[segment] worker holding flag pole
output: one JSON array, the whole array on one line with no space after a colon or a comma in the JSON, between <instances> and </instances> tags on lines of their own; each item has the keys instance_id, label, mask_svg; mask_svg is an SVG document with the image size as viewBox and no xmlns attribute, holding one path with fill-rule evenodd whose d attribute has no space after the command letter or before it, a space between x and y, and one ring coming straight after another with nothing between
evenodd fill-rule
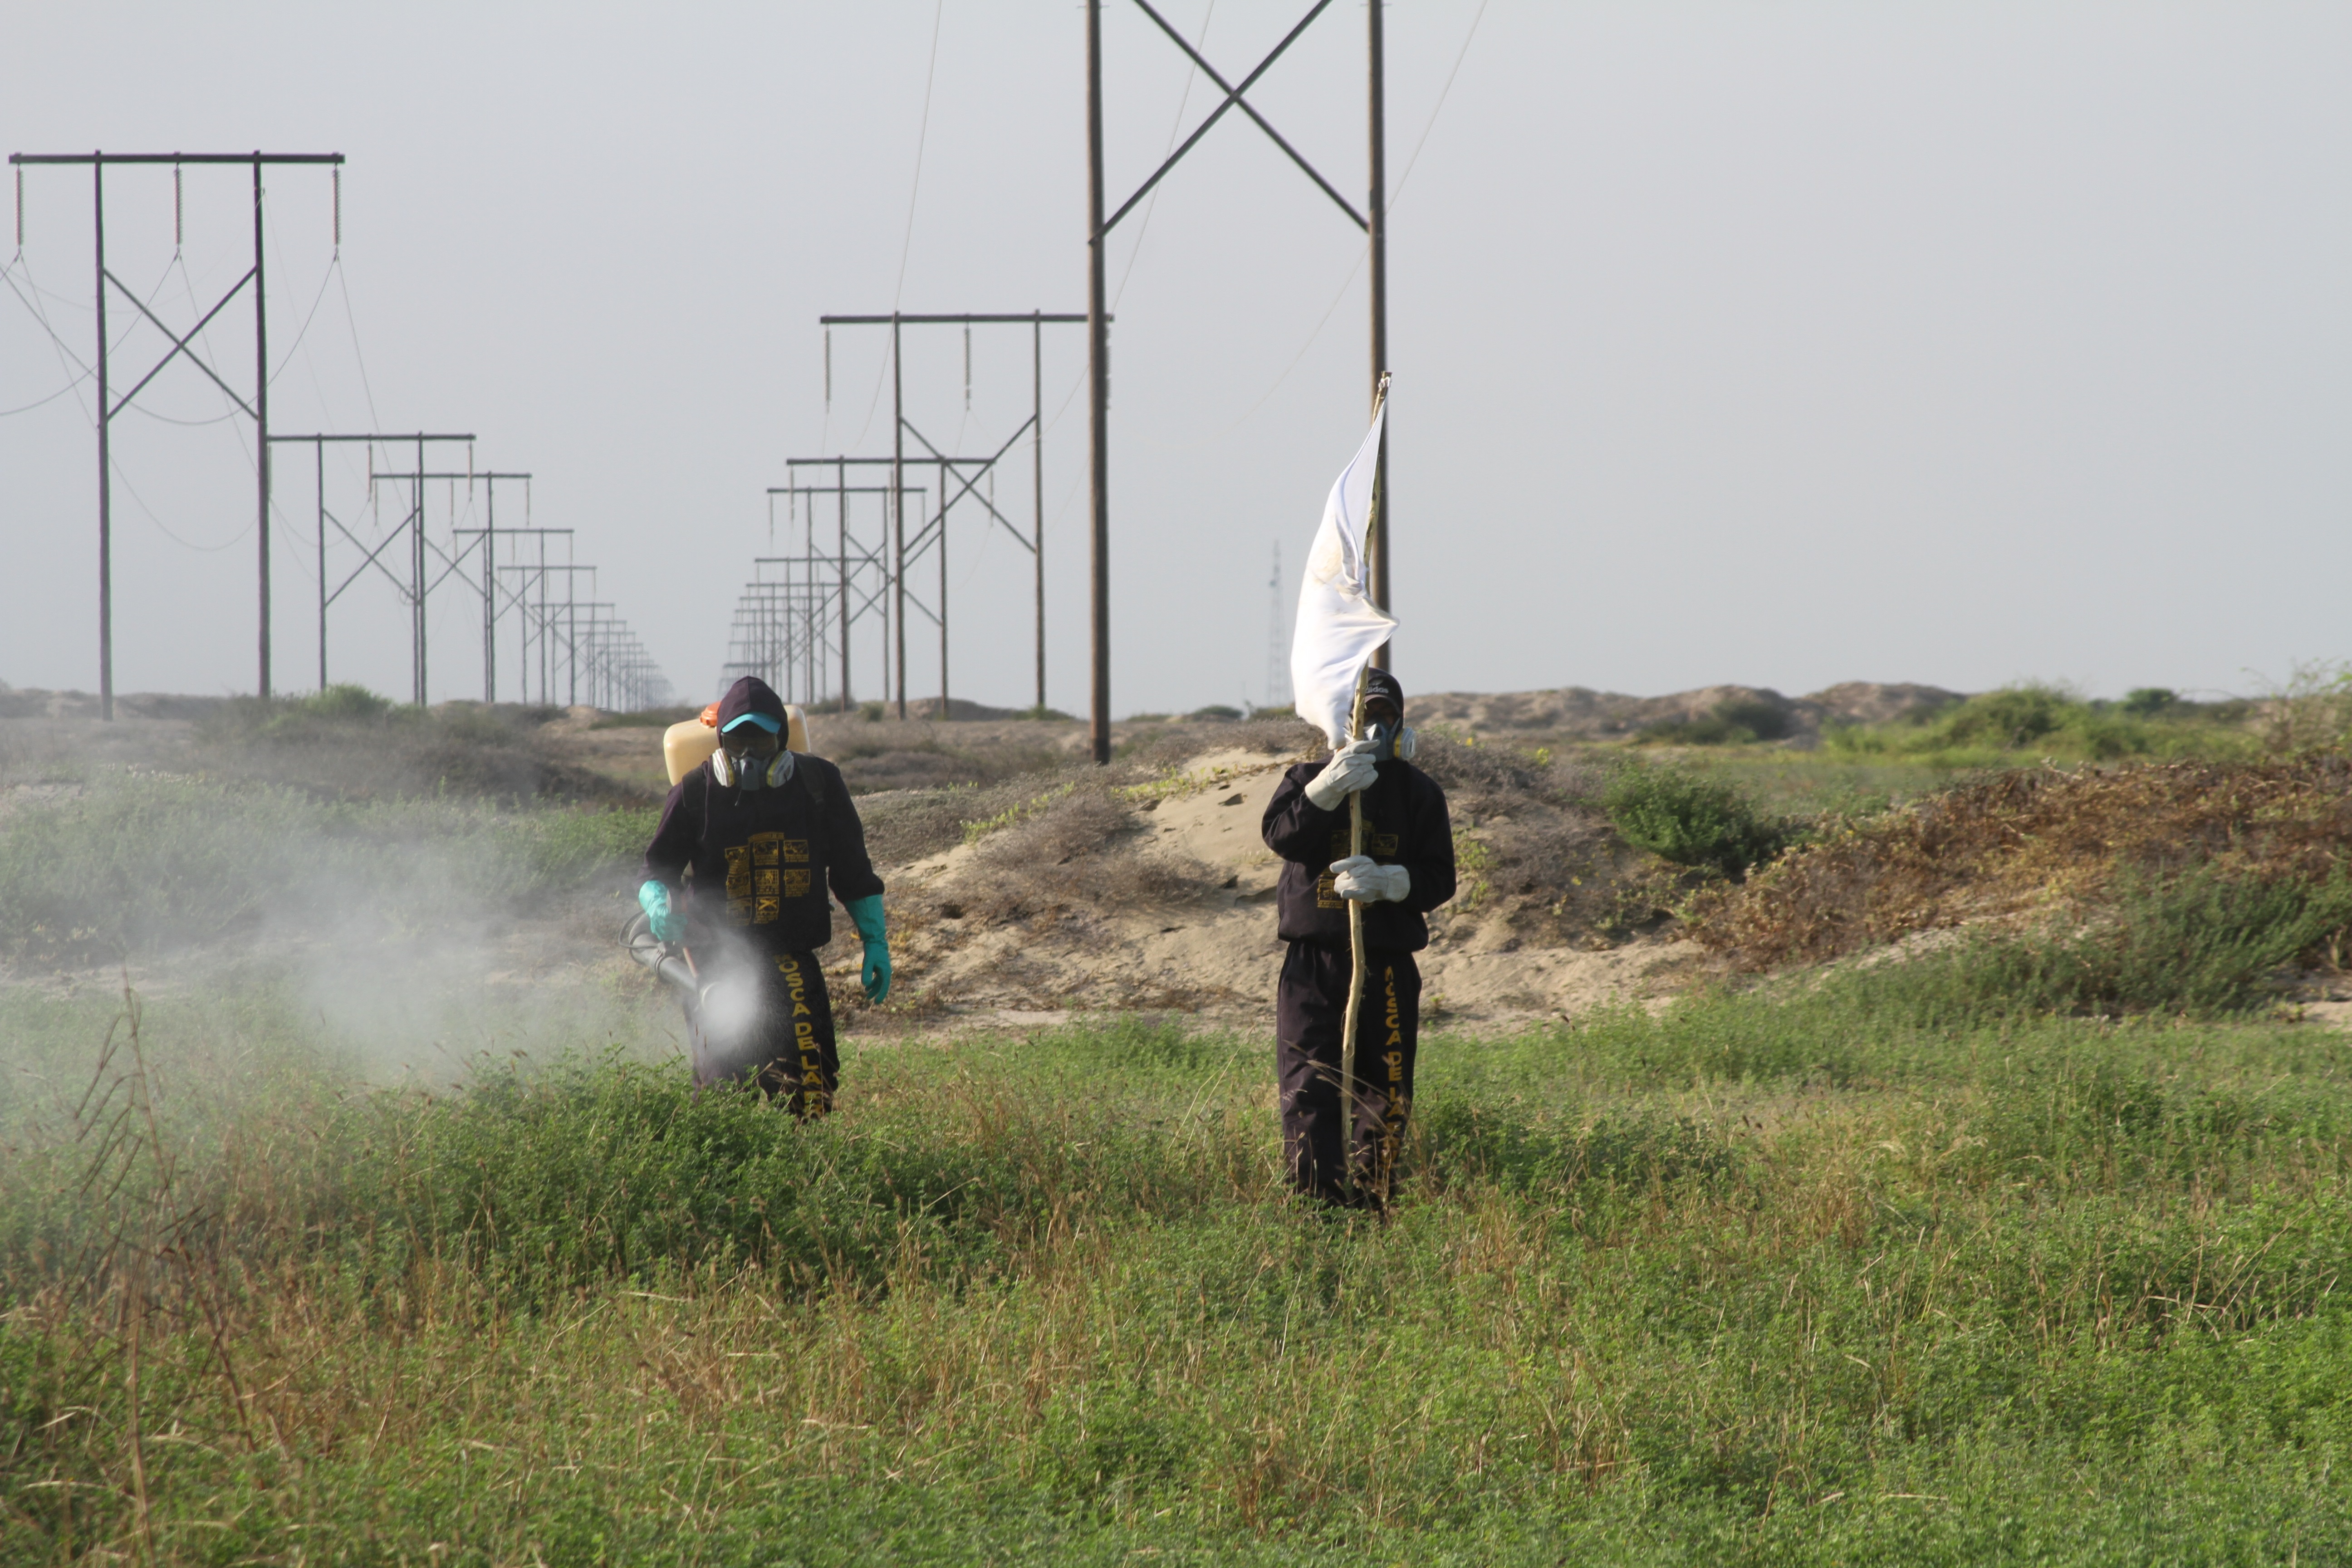
<instances>
[{"instance_id":1,"label":"worker holding flag pole","mask_svg":"<svg viewBox=\"0 0 2352 1568\"><path fill-rule=\"evenodd\" d=\"M1454 896L1456 868L1444 791L1412 763L1414 732L1402 725L1404 693L1393 675L1370 664L1397 625L1370 596L1370 547L1376 527L1389 379L1382 377L1370 432L1330 492L1307 565L1291 656L1297 712L1323 731L1333 751L1328 762L1295 764L1277 786L1261 825L1265 843L1286 862L1277 888L1279 934L1288 945L1277 993L1277 1068L1286 1162L1294 1188L1328 1204L1380 1209L1386 1205L1411 1104L1421 982L1413 953L1428 944L1426 914Z\"/></svg>"}]
</instances>

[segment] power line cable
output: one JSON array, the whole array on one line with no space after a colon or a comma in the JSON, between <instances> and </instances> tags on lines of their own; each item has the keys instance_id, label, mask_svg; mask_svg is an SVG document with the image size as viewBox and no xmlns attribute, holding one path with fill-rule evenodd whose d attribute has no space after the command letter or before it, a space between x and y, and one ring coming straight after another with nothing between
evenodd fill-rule
<instances>
[{"instance_id":1,"label":"power line cable","mask_svg":"<svg viewBox=\"0 0 2352 1568\"><path fill-rule=\"evenodd\" d=\"M93 372L66 347L32 300L27 300L12 277L22 258L21 253L5 268L0 268L0 282L5 282L56 346L75 367L77 373L55 392L18 407L0 411L0 417L28 412L73 392L80 384L91 378Z\"/></svg>"},{"instance_id":2,"label":"power line cable","mask_svg":"<svg viewBox=\"0 0 2352 1568\"><path fill-rule=\"evenodd\" d=\"M253 531L253 523L249 519L236 533L219 544L203 545L182 538L164 524L145 501L125 474L119 460L110 458L110 467L115 479L132 499L151 523L174 542L197 552L217 552L235 546Z\"/></svg>"},{"instance_id":3,"label":"power line cable","mask_svg":"<svg viewBox=\"0 0 2352 1568\"><path fill-rule=\"evenodd\" d=\"M26 413L43 406L73 391L84 377L77 377L49 395L27 404L6 409L0 409L0 418Z\"/></svg>"},{"instance_id":4,"label":"power line cable","mask_svg":"<svg viewBox=\"0 0 2352 1568\"><path fill-rule=\"evenodd\" d=\"M1436 122L1477 31L1486 7L1487 0L1482 0L1431 115L1388 201L1388 210L1392 213Z\"/></svg>"},{"instance_id":5,"label":"power line cable","mask_svg":"<svg viewBox=\"0 0 2352 1568\"><path fill-rule=\"evenodd\" d=\"M1369 240L1358 251L1345 278L1323 314L1294 358L1255 404L1213 439L1221 439L1259 412L1303 362L1349 289L1369 255ZM1486 8L1486 0L1482 1L1430 116L1386 204L1386 210L1392 214L1446 101Z\"/></svg>"},{"instance_id":6,"label":"power line cable","mask_svg":"<svg viewBox=\"0 0 2352 1568\"><path fill-rule=\"evenodd\" d=\"M944 0L935 0L934 25L927 66L926 88L920 120L908 215L902 237L902 251L893 299L893 311L897 311L903 296L903 284L910 251L927 140L929 113L931 104L936 68L937 47L943 16Z\"/></svg>"},{"instance_id":7,"label":"power line cable","mask_svg":"<svg viewBox=\"0 0 2352 1568\"><path fill-rule=\"evenodd\" d=\"M920 119L908 214L902 237L902 251L893 294L892 313L898 314L903 299L903 285L910 252L928 133L928 122L935 82L937 52L945 0L935 0L934 25L927 67L926 86ZM878 405L879 392L887 375L887 368L877 377L868 409L853 447L863 443Z\"/></svg>"},{"instance_id":8,"label":"power line cable","mask_svg":"<svg viewBox=\"0 0 2352 1568\"><path fill-rule=\"evenodd\" d=\"M365 369L363 354L348 289L347 270L338 266L333 269L343 305L348 331L369 412L372 429L383 429L383 425L373 397L372 386Z\"/></svg>"},{"instance_id":9,"label":"power line cable","mask_svg":"<svg viewBox=\"0 0 2352 1568\"><path fill-rule=\"evenodd\" d=\"M1143 248L1153 214L1165 184L1155 184L1112 301L1115 311ZM1191 92L1199 77L1198 66L1188 66L1188 72L1166 145L1163 149L1163 160L1172 152L1182 129L1183 117ZM1205 50L1208 32L1213 19L1216 0L1211 0L1200 30L1197 47Z\"/></svg>"},{"instance_id":10,"label":"power line cable","mask_svg":"<svg viewBox=\"0 0 2352 1568\"><path fill-rule=\"evenodd\" d=\"M321 286L316 296L294 342L281 359L278 367L270 373L269 384L274 386L297 351L300 349L324 297L335 268L340 264L331 261L330 268L322 276Z\"/></svg>"}]
</instances>

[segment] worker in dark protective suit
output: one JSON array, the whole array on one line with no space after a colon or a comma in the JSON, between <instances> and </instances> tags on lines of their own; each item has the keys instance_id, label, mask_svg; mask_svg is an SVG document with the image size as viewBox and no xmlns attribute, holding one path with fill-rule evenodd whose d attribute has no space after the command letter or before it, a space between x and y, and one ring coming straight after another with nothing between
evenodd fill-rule
<instances>
[{"instance_id":1,"label":"worker in dark protective suit","mask_svg":"<svg viewBox=\"0 0 2352 1568\"><path fill-rule=\"evenodd\" d=\"M828 994L816 953L833 935L828 890L843 903L864 943L863 990L871 1003L887 996L891 975L880 880L871 866L858 814L838 769L829 761L784 749L785 704L764 681L747 676L736 681L717 708L720 747L672 788L646 856L639 900L656 940L683 946L697 971L700 1000L688 1005L693 1074L698 1089L726 1082L756 1087L806 1117L829 1111L838 1083L838 1057Z\"/></svg>"},{"instance_id":2,"label":"worker in dark protective suit","mask_svg":"<svg viewBox=\"0 0 2352 1568\"><path fill-rule=\"evenodd\" d=\"M1447 805L1441 786L1412 764L1412 732L1403 728L1403 692L1394 677L1376 668L1368 673L1363 729L1327 763L1297 763L1281 780L1262 820L1263 841L1285 861L1277 889L1279 935L1288 945L1277 990L1277 1072L1286 1163L1295 1189L1333 1204L1346 1202L1345 1161L1353 1160L1356 1203L1380 1208L1388 1195L1412 1101L1421 980L1413 954L1428 943L1425 913L1447 902L1455 891L1455 866ZM1342 1037L1352 966L1348 910L1350 900L1362 904L1367 971L1358 1024L1354 1129L1342 1128ZM1364 853L1349 856L1349 795L1363 801Z\"/></svg>"}]
</instances>

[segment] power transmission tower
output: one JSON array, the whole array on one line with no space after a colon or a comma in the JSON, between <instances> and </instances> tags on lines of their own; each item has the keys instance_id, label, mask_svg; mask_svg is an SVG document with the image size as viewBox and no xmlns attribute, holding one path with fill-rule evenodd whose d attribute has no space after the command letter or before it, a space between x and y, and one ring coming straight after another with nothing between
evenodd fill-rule
<instances>
[{"instance_id":1,"label":"power transmission tower","mask_svg":"<svg viewBox=\"0 0 2352 1568\"><path fill-rule=\"evenodd\" d=\"M1225 97L1117 210L1105 216L1102 131L1101 0L1087 0L1087 132L1088 171L1088 270L1090 485L1093 654L1093 755L1097 763L1109 761L1108 415L1108 363L1105 252L1108 234L1230 110L1239 108L1366 235L1370 250L1371 401L1375 407L1387 364L1385 240L1384 62L1381 0L1368 0L1368 205L1361 214L1292 146L1244 96L1332 2L1317 0L1308 12L1238 84L1229 83L1148 0L1134 3ZM1391 601L1388 547L1393 505L1386 486L1386 447L1383 443L1374 485L1381 499L1372 547L1370 595L1384 609ZM1373 662L1386 668L1390 650L1384 644Z\"/></svg>"},{"instance_id":2,"label":"power transmission tower","mask_svg":"<svg viewBox=\"0 0 2352 1568\"><path fill-rule=\"evenodd\" d=\"M852 658L856 626L873 616L884 621L882 689L887 693L889 592L893 578L887 552L892 512L887 500L877 510L875 532L866 535L849 500L856 495L888 496L887 485L854 485L846 482L848 459L787 459L792 484L768 489L772 511L775 496L787 496L791 521L802 528L803 552L796 568L806 581L830 593L835 613L826 618L833 627L814 645L812 668L806 671L738 668L742 660L730 660L726 680L740 674L760 674L781 690L789 689L797 673L811 705L830 687L830 678L813 673L817 662L830 670L837 657L840 711L848 712L853 701ZM829 553L817 549L817 500L830 495L835 502L834 550ZM827 484L803 476L803 468L833 467L833 481ZM754 563L776 563L788 558L761 557ZM901 494L923 495L921 487L906 487ZM747 597L760 583L746 585ZM748 612L739 607L739 625Z\"/></svg>"},{"instance_id":3,"label":"power transmission tower","mask_svg":"<svg viewBox=\"0 0 2352 1568\"><path fill-rule=\"evenodd\" d=\"M111 584L111 424L173 361L184 356L215 384L256 426L257 556L257 690L264 699L271 695L269 382L264 260L264 166L280 164L327 164L337 170L337 247L340 243L339 153L290 154L257 152L249 153L118 153L10 154L12 165L89 165L93 178L97 424L99 465L100 673L101 719L113 719ZM171 165L174 168L175 241L178 234L178 169L186 164L249 164L252 174L253 265L184 336L164 324L138 295L109 270L106 259L104 177L106 167L124 164ZM253 285L256 380L253 399L247 403L190 344L248 283ZM110 344L106 312L110 284L173 345L126 395L113 400L110 384Z\"/></svg>"},{"instance_id":4,"label":"power transmission tower","mask_svg":"<svg viewBox=\"0 0 2352 1568\"><path fill-rule=\"evenodd\" d=\"M536 562L497 563L495 570L502 576L511 576L517 584L508 596L520 610L519 664L522 697L528 701L535 649L540 703L550 706L559 676L564 679L567 706L577 697L576 640L570 635L582 602L576 597L576 579L583 572L593 579L597 568L590 564L546 561L544 536L572 533L572 530L541 530L540 559ZM550 589L551 578L563 581L563 598L556 600Z\"/></svg>"},{"instance_id":5,"label":"power transmission tower","mask_svg":"<svg viewBox=\"0 0 2352 1568\"><path fill-rule=\"evenodd\" d=\"M847 484L848 458L787 460L793 483L769 490L788 500L790 523L800 527L800 554L755 557L756 580L747 584L738 606L730 661L723 668L722 684L744 674L757 674L777 689L813 707L830 694L837 665L839 710L847 712L853 701L852 664L856 626L873 616L883 621L883 689L887 692L889 591L894 581L889 557L891 513L886 501L875 509L877 527L868 536L854 515L850 497L863 495L887 497L888 486ZM835 500L833 550L819 548L817 502L827 495ZM814 481L799 470L812 463L835 468L832 483ZM925 495L923 486L902 487L901 497ZM769 568L778 569L782 581L772 580Z\"/></svg>"},{"instance_id":6,"label":"power transmission tower","mask_svg":"<svg viewBox=\"0 0 2352 1568\"><path fill-rule=\"evenodd\" d=\"M454 491L456 480L467 480L469 494L478 478L529 480L529 473L478 475L470 467L466 470L432 471L425 468L423 441L418 440L415 468L406 471L369 472L371 488L381 481L409 485L409 507L404 521L410 542L411 579L405 590L412 615L412 675L415 704L426 703L427 651L426 607L430 593L454 575L465 585L476 589L484 601L486 631L485 666L487 689L495 661L486 640L494 633L496 618L491 530L460 530L456 525ZM425 526L425 484L436 479L449 482L452 491L450 529L453 551L444 551L429 537ZM480 541L484 562L483 581L478 584L465 574L464 565L477 546L457 542L469 534ZM438 558L441 569L428 579L429 556Z\"/></svg>"},{"instance_id":7,"label":"power transmission tower","mask_svg":"<svg viewBox=\"0 0 2352 1568\"><path fill-rule=\"evenodd\" d=\"M935 616L917 600L917 608L939 625L941 652L940 716L949 717L945 542L948 516L955 506L970 497L1033 556L1036 703L1041 710L1046 703L1042 447L1042 327L1046 324L1083 324L1088 316L1033 311L1026 313L948 313L821 316L819 323L826 328L829 379L831 326L888 325L895 428L891 458L892 480L886 494L905 494L905 471L908 464L938 466L939 512L921 523L910 542L901 503L891 507L893 616L898 717L907 717L906 665L907 566L936 543L940 552L940 611ZM1033 412L995 453L984 458L948 458L905 416L900 336L907 326L961 325L966 331L966 395L970 392L969 331L973 325L1031 325L1033 337ZM1033 514L1031 533L1025 537L987 498L977 495L977 488L1024 434L1031 437ZM910 434L925 451L910 458L905 445ZM845 459L807 458L793 462L819 465ZM959 485L951 496L948 488L951 479Z\"/></svg>"},{"instance_id":8,"label":"power transmission tower","mask_svg":"<svg viewBox=\"0 0 2352 1568\"><path fill-rule=\"evenodd\" d=\"M413 522L421 528L421 513L415 512L373 550L352 533L348 526L327 509L323 457L325 447L330 444L363 443L368 445L373 493L374 448L377 444L415 443L418 472L422 476L425 446L438 443L465 443L470 449L475 435L474 434L374 433L265 435L265 445L311 443L314 448L315 540L319 567L317 615L318 626L319 686L322 691L328 685L328 608L371 568L386 577L406 603L415 605L415 580L404 582L381 563L382 552ZM362 552L362 563L340 584L330 589L327 563L327 529L330 524L352 546ZM412 665L421 667L422 647L413 649Z\"/></svg>"}]
</instances>

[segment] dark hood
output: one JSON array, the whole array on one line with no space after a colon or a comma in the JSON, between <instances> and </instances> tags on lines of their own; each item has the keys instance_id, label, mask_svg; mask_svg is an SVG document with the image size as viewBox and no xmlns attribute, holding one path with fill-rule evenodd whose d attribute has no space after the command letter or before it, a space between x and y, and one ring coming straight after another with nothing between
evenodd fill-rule
<instances>
[{"instance_id":1,"label":"dark hood","mask_svg":"<svg viewBox=\"0 0 2352 1568\"><path fill-rule=\"evenodd\" d=\"M768 684L757 677L747 676L740 679L730 687L719 703L716 719L718 727L723 733L730 723L747 714L759 714L774 721L780 731L786 719L785 704Z\"/></svg>"}]
</instances>

